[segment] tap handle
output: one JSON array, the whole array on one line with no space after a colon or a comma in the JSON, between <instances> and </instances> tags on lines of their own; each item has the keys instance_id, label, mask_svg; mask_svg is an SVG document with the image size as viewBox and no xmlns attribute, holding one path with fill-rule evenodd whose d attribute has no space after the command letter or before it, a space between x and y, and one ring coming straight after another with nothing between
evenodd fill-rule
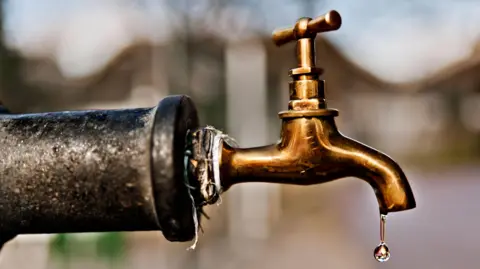
<instances>
[{"instance_id":1,"label":"tap handle","mask_svg":"<svg viewBox=\"0 0 480 269\"><path fill-rule=\"evenodd\" d=\"M340 15L336 10L332 10L327 13L323 15L313 19L309 18L302 18L298 20L294 27L291 27L274 31L272 35L272 38L276 46L281 46L285 44L302 38L315 37L317 33L332 31L339 29L341 25L342 20Z\"/></svg>"}]
</instances>

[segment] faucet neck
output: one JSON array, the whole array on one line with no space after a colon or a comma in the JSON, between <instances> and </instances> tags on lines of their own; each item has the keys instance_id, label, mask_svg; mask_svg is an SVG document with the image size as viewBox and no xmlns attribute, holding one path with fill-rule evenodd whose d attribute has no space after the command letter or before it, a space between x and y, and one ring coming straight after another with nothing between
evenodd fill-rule
<instances>
[{"instance_id":1,"label":"faucet neck","mask_svg":"<svg viewBox=\"0 0 480 269\"><path fill-rule=\"evenodd\" d=\"M296 53L297 57L298 67L315 67L316 63L315 48L315 43L314 38L316 37L309 37L305 38L302 38L296 41Z\"/></svg>"},{"instance_id":2,"label":"faucet neck","mask_svg":"<svg viewBox=\"0 0 480 269\"><path fill-rule=\"evenodd\" d=\"M310 37L308 38L304 38L297 40L296 47L296 51L298 66L295 68L291 69L289 74L292 78L290 85L290 93L289 110L306 110L325 109L326 107L324 89L324 80L319 80L319 76L322 74L323 70L315 66L316 59L315 58L315 44L314 37Z\"/></svg>"},{"instance_id":3,"label":"faucet neck","mask_svg":"<svg viewBox=\"0 0 480 269\"><path fill-rule=\"evenodd\" d=\"M290 70L289 75L293 80L289 83L290 96L288 106L288 111L280 112L279 114L280 118L294 118L301 117L324 116L337 116L339 111L332 109L327 109L327 106L325 98L325 81L318 79L323 72L323 69L316 67L315 46L315 36L310 36L305 38L301 38L297 40L296 45L297 67Z\"/></svg>"}]
</instances>

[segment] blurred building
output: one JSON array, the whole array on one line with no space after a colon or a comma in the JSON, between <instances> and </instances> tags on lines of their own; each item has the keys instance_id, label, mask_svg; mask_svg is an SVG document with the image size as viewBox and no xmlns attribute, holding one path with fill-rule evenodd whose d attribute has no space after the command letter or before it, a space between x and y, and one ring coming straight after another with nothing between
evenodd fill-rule
<instances>
[{"instance_id":1,"label":"blurred building","mask_svg":"<svg viewBox=\"0 0 480 269\"><path fill-rule=\"evenodd\" d=\"M390 106L391 110L403 105L402 109L398 108L398 117L389 114L391 120L396 124L405 122L404 126L395 128L399 130L403 128L412 132L409 143L402 143L409 146L404 151L426 153L420 156L424 158L435 154L444 161L453 162L463 161L469 158L477 158L480 154L480 142L479 138L480 128L480 122L477 117L480 106L480 58L480 41L477 46L472 49L472 53L467 57L423 79L414 82L391 86L392 89L398 93L403 102L397 99ZM405 120L400 120L402 113ZM402 141L399 135L397 141Z\"/></svg>"},{"instance_id":2,"label":"blurred building","mask_svg":"<svg viewBox=\"0 0 480 269\"><path fill-rule=\"evenodd\" d=\"M87 77L70 79L63 76L55 61L50 57L24 59L20 67L21 80L31 88L22 90L30 92L31 100L24 100L24 105L16 110L23 111L60 110L84 107L94 103L121 103L132 98L131 92L140 87L148 87L162 95L181 92L191 95L200 103L207 103L224 99L225 89L225 52L228 42L218 38L204 38L190 41L194 50L189 60L191 64L190 87L185 87L185 72L179 64L181 53L175 53L175 44L134 44L119 52L115 58L100 72ZM347 97L346 91L381 91L386 84L345 57L339 49L326 39L317 38L317 56L319 66L327 69L324 76L327 82L327 96L333 106L347 109L343 102ZM273 45L268 37L263 40L267 56L267 69L269 99L278 99L280 89L287 89L288 77L288 70L296 65L293 44L278 48ZM15 95L14 91L6 89L1 89L3 96ZM274 104L269 110L276 118L279 107ZM216 102L215 111L224 110L224 107L219 107L220 102Z\"/></svg>"}]
</instances>

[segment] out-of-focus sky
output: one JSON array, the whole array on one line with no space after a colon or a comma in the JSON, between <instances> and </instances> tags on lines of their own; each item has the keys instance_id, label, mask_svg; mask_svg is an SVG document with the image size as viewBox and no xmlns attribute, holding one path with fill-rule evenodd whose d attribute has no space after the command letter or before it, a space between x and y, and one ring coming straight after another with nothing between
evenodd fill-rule
<instances>
[{"instance_id":1,"label":"out-of-focus sky","mask_svg":"<svg viewBox=\"0 0 480 269\"><path fill-rule=\"evenodd\" d=\"M242 10L227 8L221 17L212 18L201 13L207 22L211 19L224 27L236 27L239 36L242 27L260 28L267 35L275 28L293 24L298 17L319 15L330 9L336 9L342 14L343 20L342 28L336 32L324 34L345 51L350 58L383 79L395 82L402 82L418 79L469 55L473 46L480 40L480 0L410 0L396 1L374 0L313 0L309 9L300 4L304 1L294 0L247 0L243 1L230 1L236 6L242 6ZM5 8L8 37L11 44L28 53L48 53L55 56L66 75L75 76L82 76L99 68L125 46L136 40L146 38L161 41L168 39L170 24L179 25L179 18L175 18L167 2L184 5L185 1L157 0L67 0L8 0ZM199 11L204 10L210 0L190 0L189 9ZM235 18L234 14L242 14Z\"/></svg>"}]
</instances>

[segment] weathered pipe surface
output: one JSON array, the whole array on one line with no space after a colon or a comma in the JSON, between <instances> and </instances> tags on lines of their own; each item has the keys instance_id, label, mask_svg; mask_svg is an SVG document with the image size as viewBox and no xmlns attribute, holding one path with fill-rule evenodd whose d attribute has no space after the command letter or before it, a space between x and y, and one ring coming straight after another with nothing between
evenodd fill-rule
<instances>
[{"instance_id":1,"label":"weathered pipe surface","mask_svg":"<svg viewBox=\"0 0 480 269\"><path fill-rule=\"evenodd\" d=\"M15 115L0 115L0 237L5 241L18 234L161 230L168 241L190 241L195 235L192 204L184 178L184 148L187 131L198 127L197 111L187 96L172 96L164 99L155 108L63 112Z\"/></svg>"}]
</instances>

